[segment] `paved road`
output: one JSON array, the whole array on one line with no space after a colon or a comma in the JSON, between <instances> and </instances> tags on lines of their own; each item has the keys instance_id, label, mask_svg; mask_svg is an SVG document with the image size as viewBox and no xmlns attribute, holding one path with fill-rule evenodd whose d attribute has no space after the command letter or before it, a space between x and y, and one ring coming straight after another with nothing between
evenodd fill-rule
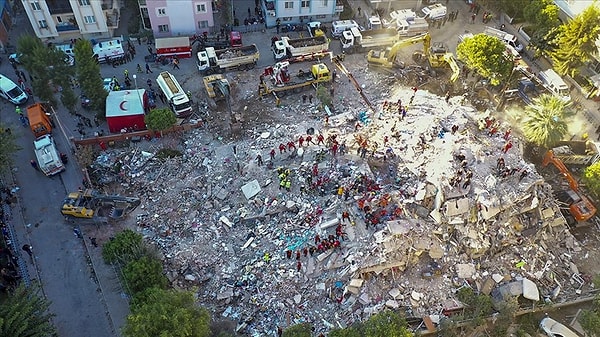
<instances>
[{"instance_id":1,"label":"paved road","mask_svg":"<svg viewBox=\"0 0 600 337\"><path fill-rule=\"evenodd\" d=\"M18 138L18 144L23 148L15 156L16 166L13 173L14 183L20 187L18 207L13 207L14 223L15 231L20 244L29 243L34 247L35 264L26 256L20 256L27 261L30 276L41 280L44 292L52 303L50 310L56 315L54 322L61 337L89 336L97 337L120 336L119 330L123 323L128 312L128 303L123 297L117 278L111 268L103 264L99 258L99 248L92 254L93 260L88 257L87 248L84 241L74 235L72 225L66 224L60 212L61 203L67 192L76 190L82 179L80 170L76 167L73 159L69 161L66 172L49 179L29 166L29 160L34 159L33 146L34 137L29 130L20 125L12 104L1 102L1 122L11 127ZM11 44L17 44L19 34L33 34L25 16L22 12L15 17L15 25L11 32ZM55 131L55 138L60 152L70 153L68 142L61 132ZM57 112L65 124L67 130L74 130L74 120L64 109L58 108ZM13 69L5 59L0 68L1 72L16 81ZM97 269L95 274L91 267L92 260ZM109 307L113 316L107 315Z\"/></svg>"}]
</instances>

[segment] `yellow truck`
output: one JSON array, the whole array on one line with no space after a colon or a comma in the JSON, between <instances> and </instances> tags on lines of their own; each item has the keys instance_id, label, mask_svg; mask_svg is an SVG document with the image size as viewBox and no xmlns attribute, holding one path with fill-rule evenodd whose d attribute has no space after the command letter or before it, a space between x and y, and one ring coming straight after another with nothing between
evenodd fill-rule
<instances>
[{"instance_id":1,"label":"yellow truck","mask_svg":"<svg viewBox=\"0 0 600 337\"><path fill-rule=\"evenodd\" d=\"M266 69L264 73L260 77L260 81L258 90L259 96L263 96L273 93L280 96L290 91L294 91L298 90L321 83L326 83L331 81L331 74L328 67L322 63L312 65L309 70L300 69L294 73L290 68L290 63L286 61L276 63L275 65Z\"/></svg>"}]
</instances>

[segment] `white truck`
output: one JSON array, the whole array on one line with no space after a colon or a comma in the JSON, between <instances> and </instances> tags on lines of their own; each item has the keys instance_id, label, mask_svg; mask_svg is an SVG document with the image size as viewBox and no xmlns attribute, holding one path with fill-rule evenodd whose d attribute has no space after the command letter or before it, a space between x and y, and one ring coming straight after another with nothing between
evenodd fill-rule
<instances>
[{"instance_id":1,"label":"white truck","mask_svg":"<svg viewBox=\"0 0 600 337\"><path fill-rule=\"evenodd\" d=\"M170 107L177 117L182 118L190 116L192 112L192 108L190 99L184 91L174 76L166 71L162 71L157 78L157 83L160 88L166 97Z\"/></svg>"},{"instance_id":2,"label":"white truck","mask_svg":"<svg viewBox=\"0 0 600 337\"><path fill-rule=\"evenodd\" d=\"M357 28L351 28L351 29L343 32L340 38L341 47L343 52L347 53L360 52L378 47L390 46L398 42L399 38L397 31L394 29L384 29L361 31Z\"/></svg>"},{"instance_id":3,"label":"white truck","mask_svg":"<svg viewBox=\"0 0 600 337\"><path fill-rule=\"evenodd\" d=\"M204 50L197 53L198 62L197 62L198 70L204 75L236 69L241 70L254 68L260 56L259 50L255 44L245 46L230 48L220 50L216 50L212 47L208 47Z\"/></svg>"},{"instance_id":4,"label":"white truck","mask_svg":"<svg viewBox=\"0 0 600 337\"><path fill-rule=\"evenodd\" d=\"M499 38L503 42L516 50L520 53L523 51L524 47L519 41L516 36L507 33L501 30L490 27L485 27L484 34L495 37Z\"/></svg>"},{"instance_id":5,"label":"white truck","mask_svg":"<svg viewBox=\"0 0 600 337\"><path fill-rule=\"evenodd\" d=\"M368 20L368 29L371 30L380 29L384 28L381 19L377 16L370 16Z\"/></svg>"},{"instance_id":6,"label":"white truck","mask_svg":"<svg viewBox=\"0 0 600 337\"><path fill-rule=\"evenodd\" d=\"M398 35L405 37L420 35L429 32L429 23L424 18L416 17L412 20L400 19L396 21Z\"/></svg>"},{"instance_id":7,"label":"white truck","mask_svg":"<svg viewBox=\"0 0 600 337\"><path fill-rule=\"evenodd\" d=\"M307 23L307 29L309 33L310 37L315 37L325 35L324 31L321 28L321 22L317 21L312 21Z\"/></svg>"},{"instance_id":8,"label":"white truck","mask_svg":"<svg viewBox=\"0 0 600 337\"><path fill-rule=\"evenodd\" d=\"M65 170L65 167L62 161L55 144L53 139L49 133L38 138L34 142L34 149L39 169L43 173L47 176L52 176L57 174Z\"/></svg>"},{"instance_id":9,"label":"white truck","mask_svg":"<svg viewBox=\"0 0 600 337\"><path fill-rule=\"evenodd\" d=\"M320 36L296 39L291 39L285 36L273 43L272 50L274 58L277 61L290 57L295 57L318 52L327 51L329 47L329 40L323 35Z\"/></svg>"},{"instance_id":10,"label":"white truck","mask_svg":"<svg viewBox=\"0 0 600 337\"><path fill-rule=\"evenodd\" d=\"M101 63L109 61L113 59L123 57L125 53L123 48L121 39L114 39L109 41L97 42L93 44L93 56L97 61Z\"/></svg>"},{"instance_id":11,"label":"white truck","mask_svg":"<svg viewBox=\"0 0 600 337\"><path fill-rule=\"evenodd\" d=\"M563 101L568 102L571 100L569 87L559 75L552 69L547 69L549 70L542 71L538 74L538 78L545 88L551 92L554 95L558 97Z\"/></svg>"}]
</instances>

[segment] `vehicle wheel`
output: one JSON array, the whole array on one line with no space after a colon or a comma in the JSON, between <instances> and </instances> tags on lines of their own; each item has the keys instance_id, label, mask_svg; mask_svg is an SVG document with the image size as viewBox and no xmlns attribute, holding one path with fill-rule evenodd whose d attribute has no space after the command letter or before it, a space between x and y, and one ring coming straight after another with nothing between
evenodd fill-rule
<instances>
[{"instance_id":1,"label":"vehicle wheel","mask_svg":"<svg viewBox=\"0 0 600 337\"><path fill-rule=\"evenodd\" d=\"M247 69L251 69L255 68L256 64L257 63L252 63L247 65Z\"/></svg>"}]
</instances>

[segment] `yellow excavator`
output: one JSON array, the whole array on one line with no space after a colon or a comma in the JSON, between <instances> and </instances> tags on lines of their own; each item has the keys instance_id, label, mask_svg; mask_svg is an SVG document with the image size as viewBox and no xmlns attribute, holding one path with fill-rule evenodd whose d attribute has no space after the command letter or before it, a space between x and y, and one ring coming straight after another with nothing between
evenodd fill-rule
<instances>
[{"instance_id":1,"label":"yellow excavator","mask_svg":"<svg viewBox=\"0 0 600 337\"><path fill-rule=\"evenodd\" d=\"M396 59L398 51L405 46L417 43L423 43L423 52L418 51L413 55L413 59L418 60L426 58L431 68L439 68L449 66L453 72L449 80L453 82L457 80L460 73L460 70L454 56L443 43L431 43L431 37L429 33L420 35L402 40L396 43L391 47L381 50L370 50L367 55L367 60L370 66L376 66L388 68L393 68L401 66Z\"/></svg>"},{"instance_id":2,"label":"yellow excavator","mask_svg":"<svg viewBox=\"0 0 600 337\"><path fill-rule=\"evenodd\" d=\"M127 197L116 195L105 195L90 189L69 193L64 200L61 210L62 215L70 216L76 218L84 218L91 219L99 216L114 219L122 219L129 213L137 208L141 203L141 199L134 197Z\"/></svg>"}]
</instances>

